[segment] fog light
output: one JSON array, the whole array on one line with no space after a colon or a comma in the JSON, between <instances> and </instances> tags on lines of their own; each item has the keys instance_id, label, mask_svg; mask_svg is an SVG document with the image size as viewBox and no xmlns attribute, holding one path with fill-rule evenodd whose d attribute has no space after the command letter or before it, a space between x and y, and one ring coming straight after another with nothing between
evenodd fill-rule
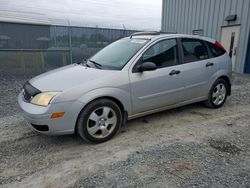
<instances>
[{"instance_id":1,"label":"fog light","mask_svg":"<svg viewBox=\"0 0 250 188\"><path fill-rule=\"evenodd\" d=\"M57 113L53 113L51 116L51 118L58 118L62 117L65 113L66 112L61 112Z\"/></svg>"}]
</instances>

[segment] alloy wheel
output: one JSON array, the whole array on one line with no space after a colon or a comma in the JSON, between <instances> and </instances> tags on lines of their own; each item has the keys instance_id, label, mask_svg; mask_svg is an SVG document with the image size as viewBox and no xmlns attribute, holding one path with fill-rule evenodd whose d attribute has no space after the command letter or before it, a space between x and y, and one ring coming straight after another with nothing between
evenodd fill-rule
<instances>
[{"instance_id":1,"label":"alloy wheel","mask_svg":"<svg viewBox=\"0 0 250 188\"><path fill-rule=\"evenodd\" d=\"M92 111L92 112L88 118L87 123L87 130L88 132L92 137L100 139L100 138L104 138L108 136L112 133L115 128L117 124L117 115L113 109L109 107L105 106L101 107L100 107Z\"/></svg>"},{"instance_id":2,"label":"alloy wheel","mask_svg":"<svg viewBox=\"0 0 250 188\"><path fill-rule=\"evenodd\" d=\"M223 103L226 97L226 86L222 83L218 83L220 84L217 84L214 88L212 95L212 100L214 104L218 106L219 105Z\"/></svg>"}]
</instances>

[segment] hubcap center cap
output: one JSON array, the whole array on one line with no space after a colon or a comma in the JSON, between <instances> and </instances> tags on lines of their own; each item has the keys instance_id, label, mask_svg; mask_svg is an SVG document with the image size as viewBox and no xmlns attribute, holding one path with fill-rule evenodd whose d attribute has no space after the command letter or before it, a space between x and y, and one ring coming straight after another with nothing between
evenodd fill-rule
<instances>
[{"instance_id":1,"label":"hubcap center cap","mask_svg":"<svg viewBox=\"0 0 250 188\"><path fill-rule=\"evenodd\" d=\"M102 118L99 120L99 125L105 125L106 119Z\"/></svg>"}]
</instances>

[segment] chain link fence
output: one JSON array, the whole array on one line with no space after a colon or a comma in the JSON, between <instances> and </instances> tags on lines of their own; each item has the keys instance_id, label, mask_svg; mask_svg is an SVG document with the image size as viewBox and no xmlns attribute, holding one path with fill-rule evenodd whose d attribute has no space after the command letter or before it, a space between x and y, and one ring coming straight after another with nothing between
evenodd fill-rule
<instances>
[{"instance_id":1,"label":"chain link fence","mask_svg":"<svg viewBox=\"0 0 250 188\"><path fill-rule=\"evenodd\" d=\"M86 59L110 43L120 38L128 36L135 31L131 30L114 29L100 28L60 26L50 25L40 25L30 24L12 23L0 22L0 73L1 77L12 76L35 75L58 67L77 62L82 61L82 59Z\"/></svg>"}]
</instances>

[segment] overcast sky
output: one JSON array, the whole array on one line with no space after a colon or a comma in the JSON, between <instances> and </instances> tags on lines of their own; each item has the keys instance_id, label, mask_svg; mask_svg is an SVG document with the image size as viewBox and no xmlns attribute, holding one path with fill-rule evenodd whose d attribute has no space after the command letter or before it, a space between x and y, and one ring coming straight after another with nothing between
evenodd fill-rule
<instances>
[{"instance_id":1,"label":"overcast sky","mask_svg":"<svg viewBox=\"0 0 250 188\"><path fill-rule=\"evenodd\" d=\"M47 19L60 21L63 20L69 20L71 25L89 26L110 27L123 27L123 25L128 29L139 29L160 30L161 18L161 8L162 0L0 0L0 18L6 17L8 18L22 19L45 20Z\"/></svg>"}]
</instances>

